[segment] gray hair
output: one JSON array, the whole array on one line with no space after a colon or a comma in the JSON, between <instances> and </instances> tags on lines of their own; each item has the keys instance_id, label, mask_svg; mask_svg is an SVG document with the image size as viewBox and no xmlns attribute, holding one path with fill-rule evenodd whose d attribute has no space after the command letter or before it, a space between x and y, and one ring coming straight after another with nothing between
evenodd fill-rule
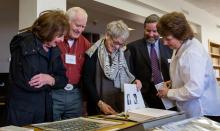
<instances>
[{"instance_id":1,"label":"gray hair","mask_svg":"<svg viewBox=\"0 0 220 131\"><path fill-rule=\"evenodd\" d=\"M155 14L152 14L147 17L146 18L144 24L145 25L146 24L158 22L160 18L159 16Z\"/></svg>"},{"instance_id":2,"label":"gray hair","mask_svg":"<svg viewBox=\"0 0 220 131\"><path fill-rule=\"evenodd\" d=\"M87 12L83 9L79 7L71 7L73 8L69 8L66 12L66 16L67 16L69 20L74 20L76 15L76 14L80 14L81 15L87 19L88 17L88 16Z\"/></svg>"},{"instance_id":3,"label":"gray hair","mask_svg":"<svg viewBox=\"0 0 220 131\"><path fill-rule=\"evenodd\" d=\"M106 34L111 37L114 38L118 38L120 37L124 39L125 40L129 37L129 33L128 26L121 20L117 20L119 21L113 21L108 24L106 30Z\"/></svg>"}]
</instances>

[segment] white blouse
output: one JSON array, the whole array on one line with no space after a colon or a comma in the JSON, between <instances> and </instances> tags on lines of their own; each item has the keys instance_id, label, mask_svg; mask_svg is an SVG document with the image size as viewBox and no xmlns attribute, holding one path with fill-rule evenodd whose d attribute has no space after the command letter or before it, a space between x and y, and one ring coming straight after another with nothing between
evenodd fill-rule
<instances>
[{"instance_id":1,"label":"white blouse","mask_svg":"<svg viewBox=\"0 0 220 131\"><path fill-rule=\"evenodd\" d=\"M193 117L205 115L220 116L220 88L217 83L210 56L209 55L202 45L197 39L193 38L192 40L188 40L184 43L183 43L178 52L174 51L173 54L170 66L170 75L172 82L172 89L169 90L167 95L169 99L176 100L177 107L181 110L185 112L187 117Z\"/></svg>"}]
</instances>

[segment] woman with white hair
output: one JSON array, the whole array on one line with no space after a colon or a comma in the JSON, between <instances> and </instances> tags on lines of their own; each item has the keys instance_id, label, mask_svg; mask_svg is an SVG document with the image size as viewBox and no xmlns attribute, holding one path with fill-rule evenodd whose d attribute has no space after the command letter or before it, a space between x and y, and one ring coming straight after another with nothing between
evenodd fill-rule
<instances>
[{"instance_id":1,"label":"woman with white hair","mask_svg":"<svg viewBox=\"0 0 220 131\"><path fill-rule=\"evenodd\" d=\"M127 25L123 21L119 20L120 21L116 21L110 22L107 26L105 36L96 42L91 48L87 50L86 55L87 53L86 59L83 78L85 90L87 91L88 103L88 114L91 115L99 114L101 110L101 112L105 114L113 114L123 111L123 87L124 83L136 83L139 90L142 86L140 80L135 80L135 77L130 73L125 59L124 52L125 41L126 41L129 35L129 31Z\"/></svg>"}]
</instances>

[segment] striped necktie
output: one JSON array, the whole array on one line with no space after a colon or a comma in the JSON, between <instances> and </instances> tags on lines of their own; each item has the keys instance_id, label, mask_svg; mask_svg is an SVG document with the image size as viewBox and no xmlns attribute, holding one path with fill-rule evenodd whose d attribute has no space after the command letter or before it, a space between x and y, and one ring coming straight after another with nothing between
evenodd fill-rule
<instances>
[{"instance_id":1,"label":"striped necktie","mask_svg":"<svg viewBox=\"0 0 220 131\"><path fill-rule=\"evenodd\" d=\"M152 75L152 79L155 85L156 84L157 84L163 81L161 75L160 69L159 66L159 62L156 51L154 47L155 47L155 44L151 44L150 57L151 61Z\"/></svg>"}]
</instances>

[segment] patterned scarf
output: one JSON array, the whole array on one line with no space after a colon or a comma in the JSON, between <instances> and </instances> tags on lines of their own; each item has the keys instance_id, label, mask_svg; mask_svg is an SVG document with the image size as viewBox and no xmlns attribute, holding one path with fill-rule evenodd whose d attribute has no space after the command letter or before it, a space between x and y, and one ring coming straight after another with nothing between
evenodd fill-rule
<instances>
[{"instance_id":1,"label":"patterned scarf","mask_svg":"<svg viewBox=\"0 0 220 131\"><path fill-rule=\"evenodd\" d=\"M104 39L102 39L98 41L87 51L87 53L91 58L91 55L96 51L94 50L98 49L98 57L101 67L103 70L106 77L114 81L114 87L119 88L121 88L122 92L124 89L124 83L130 83L135 80L135 77L130 73L124 56L124 52L123 49L120 49L111 54L110 58L104 44ZM110 62L111 60L111 64Z\"/></svg>"}]
</instances>

